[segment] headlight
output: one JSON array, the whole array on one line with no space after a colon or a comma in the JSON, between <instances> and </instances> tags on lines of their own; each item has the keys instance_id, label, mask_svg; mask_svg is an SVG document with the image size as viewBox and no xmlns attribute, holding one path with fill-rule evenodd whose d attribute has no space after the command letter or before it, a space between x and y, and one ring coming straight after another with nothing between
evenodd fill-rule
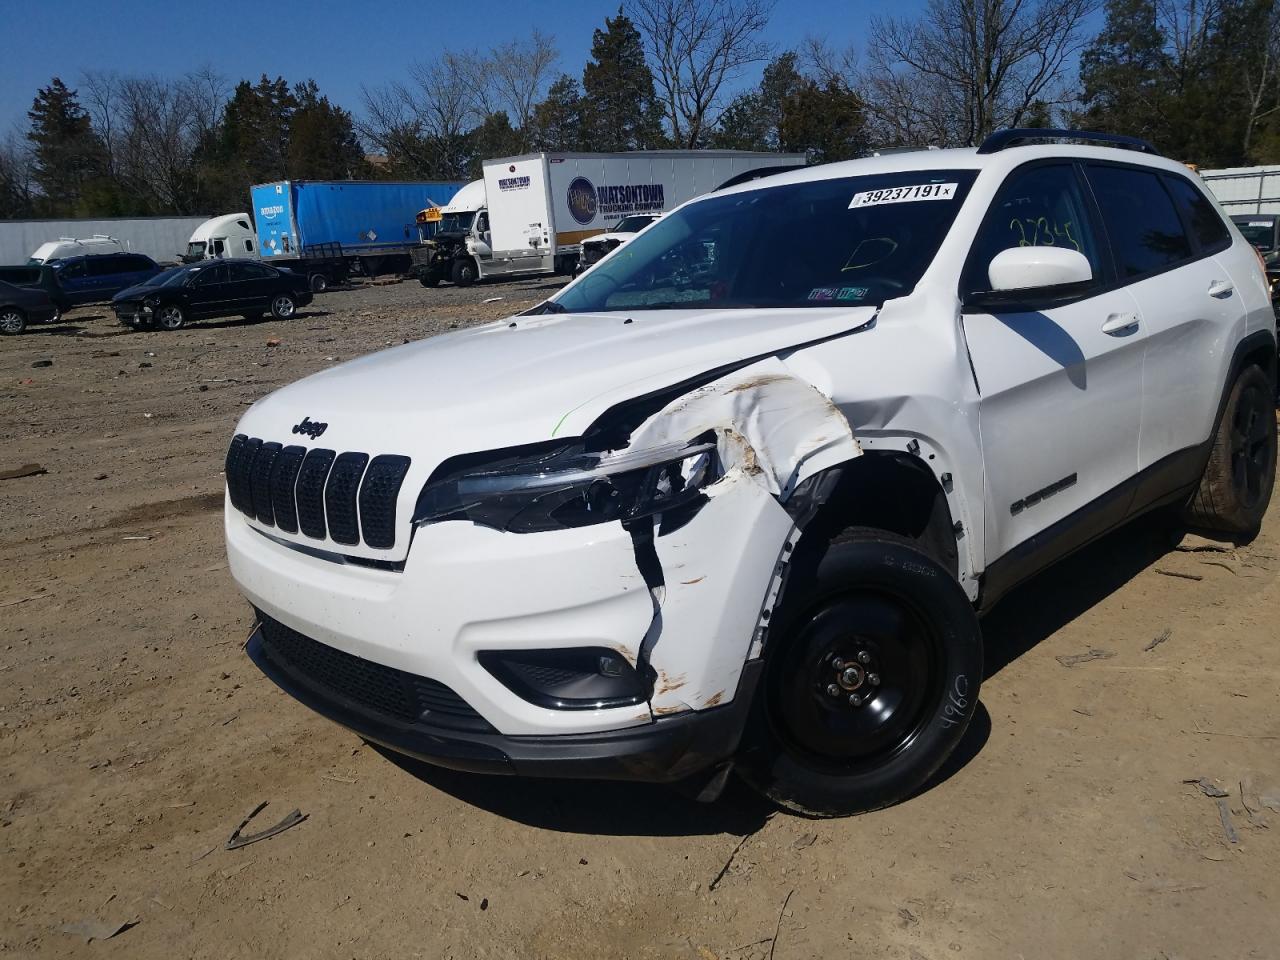
<instances>
[{"instance_id":1,"label":"headlight","mask_svg":"<svg viewBox=\"0 0 1280 960\"><path fill-rule=\"evenodd\" d=\"M415 525L450 519L464 519L500 530L523 533L572 528L618 520L625 521L678 509L700 499L703 489L722 475L714 441L706 437L692 442L610 455L587 452L578 444L523 449L519 452L457 458L440 465L420 494L414 514Z\"/></svg>"}]
</instances>

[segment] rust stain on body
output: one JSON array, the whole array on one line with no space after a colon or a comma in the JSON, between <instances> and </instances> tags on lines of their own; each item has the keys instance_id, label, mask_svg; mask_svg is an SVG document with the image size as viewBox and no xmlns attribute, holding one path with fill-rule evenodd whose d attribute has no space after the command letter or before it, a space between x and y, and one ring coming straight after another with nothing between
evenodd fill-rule
<instances>
[{"instance_id":1,"label":"rust stain on body","mask_svg":"<svg viewBox=\"0 0 1280 960\"><path fill-rule=\"evenodd\" d=\"M663 671L659 670L658 682L655 689L655 696L667 694L679 689L685 685L686 681L686 676L682 674L675 676L670 676Z\"/></svg>"},{"instance_id":2,"label":"rust stain on body","mask_svg":"<svg viewBox=\"0 0 1280 960\"><path fill-rule=\"evenodd\" d=\"M704 707L710 707L718 705L723 699L725 691L721 690L713 695L704 702Z\"/></svg>"},{"instance_id":3,"label":"rust stain on body","mask_svg":"<svg viewBox=\"0 0 1280 960\"><path fill-rule=\"evenodd\" d=\"M705 579L705 575L691 580L686 581L682 581L682 585L691 585L699 583Z\"/></svg>"}]
</instances>

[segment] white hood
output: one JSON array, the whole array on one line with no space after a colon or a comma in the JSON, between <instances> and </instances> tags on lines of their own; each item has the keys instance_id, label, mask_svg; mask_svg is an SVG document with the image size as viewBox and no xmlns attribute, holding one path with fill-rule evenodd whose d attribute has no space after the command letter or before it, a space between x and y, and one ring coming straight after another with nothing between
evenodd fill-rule
<instances>
[{"instance_id":1,"label":"white hood","mask_svg":"<svg viewBox=\"0 0 1280 960\"><path fill-rule=\"evenodd\" d=\"M250 407L235 432L267 440L335 450L408 455L413 459L399 503L397 550L407 550L407 524L418 492L435 466L450 456L578 435L609 407L717 368L858 328L874 316L874 307L773 310L667 310L647 312L518 317L387 350L334 367L279 390ZM316 441L291 430L305 418L328 425ZM343 547L344 552L380 557L386 553Z\"/></svg>"}]
</instances>

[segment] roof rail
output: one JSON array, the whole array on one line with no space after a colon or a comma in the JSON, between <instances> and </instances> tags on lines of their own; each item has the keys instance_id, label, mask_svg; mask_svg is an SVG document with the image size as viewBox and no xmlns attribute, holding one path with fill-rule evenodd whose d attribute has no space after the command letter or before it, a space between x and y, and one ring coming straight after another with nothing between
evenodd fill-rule
<instances>
[{"instance_id":1,"label":"roof rail","mask_svg":"<svg viewBox=\"0 0 1280 960\"><path fill-rule=\"evenodd\" d=\"M758 179L805 168L805 164L792 164L763 167L745 171L730 178L717 187L714 192L725 189Z\"/></svg>"},{"instance_id":2,"label":"roof rail","mask_svg":"<svg viewBox=\"0 0 1280 960\"><path fill-rule=\"evenodd\" d=\"M990 154L1015 146L1023 145L1030 141L1063 139L1084 141L1161 156L1154 145L1143 139L1121 135L1092 131L1043 128L1013 128L994 132L985 139L976 151L980 154Z\"/></svg>"}]
</instances>

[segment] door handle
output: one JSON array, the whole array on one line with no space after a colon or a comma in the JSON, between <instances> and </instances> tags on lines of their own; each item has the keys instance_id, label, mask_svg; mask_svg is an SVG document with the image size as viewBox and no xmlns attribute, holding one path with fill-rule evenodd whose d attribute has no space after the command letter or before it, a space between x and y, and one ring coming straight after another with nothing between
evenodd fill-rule
<instances>
[{"instance_id":1,"label":"door handle","mask_svg":"<svg viewBox=\"0 0 1280 960\"><path fill-rule=\"evenodd\" d=\"M1108 316L1101 329L1106 334L1117 334L1129 331L1137 327L1139 323L1137 315L1133 313L1114 313Z\"/></svg>"},{"instance_id":2,"label":"door handle","mask_svg":"<svg viewBox=\"0 0 1280 960\"><path fill-rule=\"evenodd\" d=\"M1209 285L1208 292L1211 297L1218 299L1224 299L1228 298L1233 294L1234 290L1233 284L1228 280L1216 280Z\"/></svg>"}]
</instances>

